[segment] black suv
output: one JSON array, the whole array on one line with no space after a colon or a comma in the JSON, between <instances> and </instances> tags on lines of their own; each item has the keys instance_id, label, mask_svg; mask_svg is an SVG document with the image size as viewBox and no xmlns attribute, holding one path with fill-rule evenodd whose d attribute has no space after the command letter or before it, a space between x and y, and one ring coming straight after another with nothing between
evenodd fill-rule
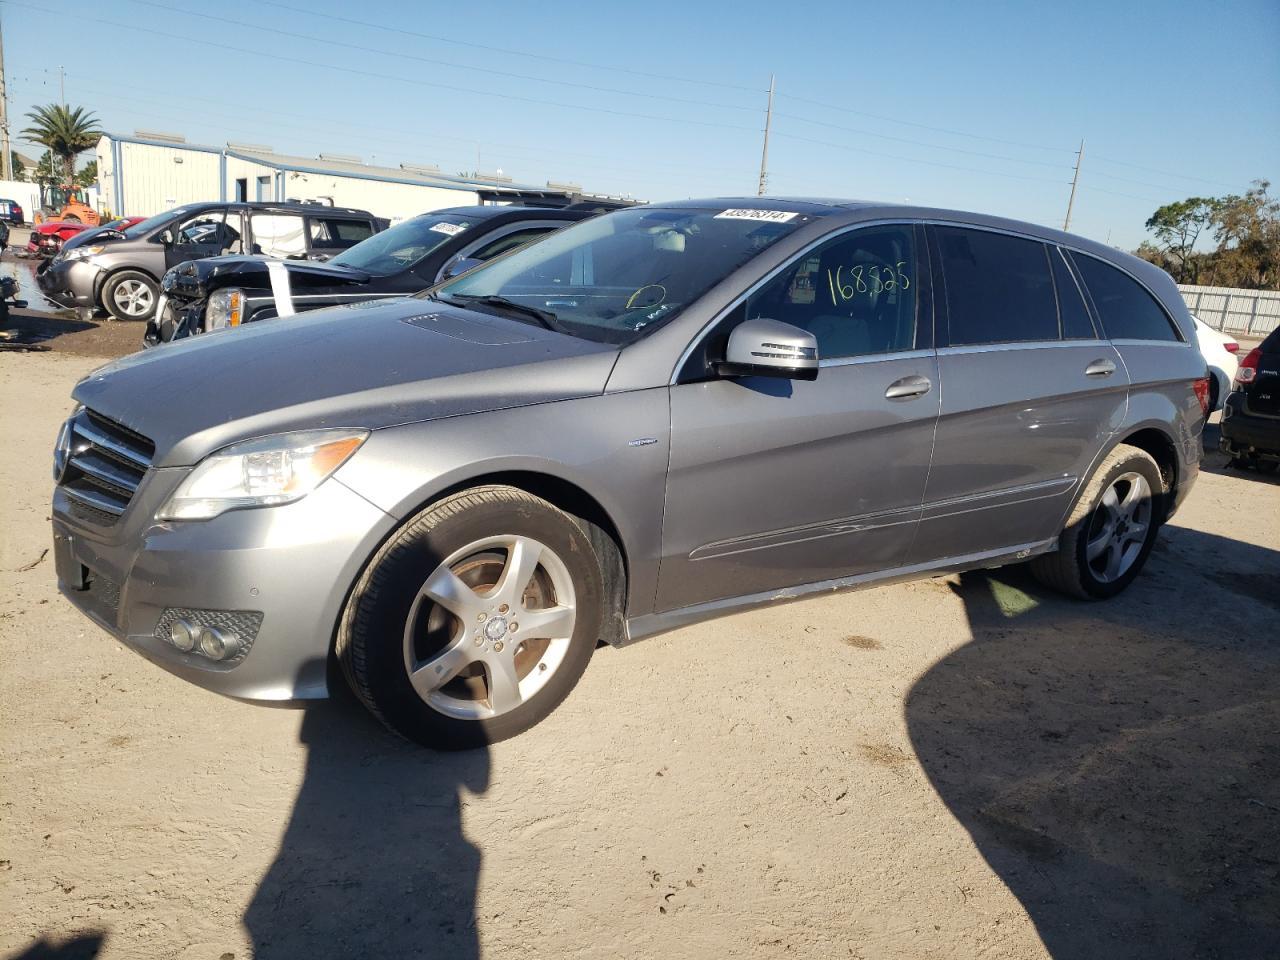
<instances>
[{"instance_id":1,"label":"black suv","mask_svg":"<svg viewBox=\"0 0 1280 960\"><path fill-rule=\"evenodd\" d=\"M185 263L167 272L162 280L163 309L148 327L144 340L146 347L216 329L342 304L412 294L554 230L595 215L596 207L545 208L528 206L468 206L435 211L405 220L333 257L328 263L283 263L243 256L225 256Z\"/></svg>"},{"instance_id":2,"label":"black suv","mask_svg":"<svg viewBox=\"0 0 1280 960\"><path fill-rule=\"evenodd\" d=\"M185 205L156 215L122 230L104 231L90 242L61 251L37 277L38 286L45 296L60 305L90 314L101 307L120 320L150 320L159 300L159 279L171 268L187 261L229 254L256 255L289 259L326 259L381 231L387 224L367 211L305 203L236 203L210 202Z\"/></svg>"},{"instance_id":3,"label":"black suv","mask_svg":"<svg viewBox=\"0 0 1280 960\"><path fill-rule=\"evenodd\" d=\"M1235 466L1252 465L1264 472L1274 472L1280 464L1280 327L1266 337L1260 346L1252 350L1241 362L1235 377L1233 390L1226 399L1222 412L1220 445L1222 450L1232 457Z\"/></svg>"}]
</instances>

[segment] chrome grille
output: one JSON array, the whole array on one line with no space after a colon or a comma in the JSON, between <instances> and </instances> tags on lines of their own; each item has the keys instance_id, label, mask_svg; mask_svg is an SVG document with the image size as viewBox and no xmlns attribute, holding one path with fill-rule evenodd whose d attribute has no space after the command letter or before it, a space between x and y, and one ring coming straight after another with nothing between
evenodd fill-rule
<instances>
[{"instance_id":1,"label":"chrome grille","mask_svg":"<svg viewBox=\"0 0 1280 960\"><path fill-rule=\"evenodd\" d=\"M91 410L83 409L71 421L70 449L67 465L58 485L87 519L100 524L113 524L125 511L154 456L154 443L139 433Z\"/></svg>"}]
</instances>

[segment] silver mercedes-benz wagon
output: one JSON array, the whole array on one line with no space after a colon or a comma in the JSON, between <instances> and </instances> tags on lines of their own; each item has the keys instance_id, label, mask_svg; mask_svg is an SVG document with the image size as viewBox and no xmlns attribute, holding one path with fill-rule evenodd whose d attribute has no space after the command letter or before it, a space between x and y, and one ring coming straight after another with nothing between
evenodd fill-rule
<instances>
[{"instance_id":1,"label":"silver mercedes-benz wagon","mask_svg":"<svg viewBox=\"0 0 1280 960\"><path fill-rule=\"evenodd\" d=\"M53 527L57 573L65 596L120 640L178 676L233 697L271 701L325 697L337 663L360 699L393 730L427 745L459 747L511 737L542 719L571 691L599 642L620 645L706 618L821 591L1027 560L1044 582L1080 598L1109 598L1142 570L1157 532L1197 478L1208 383L1190 317L1171 278L1148 263L1079 237L995 217L875 203L733 198L633 207L583 222L410 298L320 310L293 321L212 334L112 363L82 380L56 446Z\"/></svg>"}]
</instances>

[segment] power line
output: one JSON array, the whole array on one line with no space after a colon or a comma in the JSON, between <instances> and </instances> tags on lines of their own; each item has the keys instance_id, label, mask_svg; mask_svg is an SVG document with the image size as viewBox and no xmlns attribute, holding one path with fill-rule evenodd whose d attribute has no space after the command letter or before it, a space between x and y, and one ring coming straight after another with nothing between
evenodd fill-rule
<instances>
[{"instance_id":1,"label":"power line","mask_svg":"<svg viewBox=\"0 0 1280 960\"><path fill-rule=\"evenodd\" d=\"M298 7L275 0L257 0L260 4L272 6L296 13L328 20L391 33L400 36L407 36L513 56L585 68L632 75L649 79L655 79L737 90L758 94L764 91L758 88L743 85L661 73L641 71L615 65L608 65L495 46L443 36L412 31L399 26L389 26L369 21L339 16Z\"/></svg>"},{"instance_id":2,"label":"power line","mask_svg":"<svg viewBox=\"0 0 1280 960\"><path fill-rule=\"evenodd\" d=\"M864 148L810 138L782 132L775 132L773 136L813 144L895 160L975 173L994 177L1066 185L1069 181L987 170L891 154Z\"/></svg>"},{"instance_id":3,"label":"power line","mask_svg":"<svg viewBox=\"0 0 1280 960\"><path fill-rule=\"evenodd\" d=\"M623 117L757 133L757 128L711 121L639 113L481 90L474 88L440 83L334 64L317 63L313 60L287 56L277 51L253 50L240 45L224 43L117 21L77 14L77 21L98 24L163 37L167 39L206 46L273 61L299 64L313 70L319 68L380 80L438 89L475 96L493 97L501 100L535 104ZM10 0L6 0L10 6L20 7L52 17L62 17L57 13L36 5Z\"/></svg>"},{"instance_id":4,"label":"power line","mask_svg":"<svg viewBox=\"0 0 1280 960\"><path fill-rule=\"evenodd\" d=\"M466 70L505 78L542 83L588 91L657 100L702 107L758 113L758 108L649 93L541 77L437 59L286 30L201 12L181 9L153 0L130 0L136 4L158 8L165 11L300 40L310 43L318 43L380 56L387 56L440 66L455 70Z\"/></svg>"},{"instance_id":5,"label":"power line","mask_svg":"<svg viewBox=\"0 0 1280 960\"><path fill-rule=\"evenodd\" d=\"M635 168L617 167L615 156L587 153L576 150L561 150L551 147L490 141L484 138L455 136L431 133L425 136L425 140L442 140L504 151L521 151L533 154L525 158L545 163L547 154L566 156L579 160L597 160L609 164L610 171L637 172ZM148 88L119 84L101 84L94 78L94 89L111 91L112 99L159 106L190 115L190 110L179 103L149 98L123 95L115 91L121 90L150 92ZM319 122L317 118L275 110L267 111L254 109L254 117L272 118L275 124L294 127L314 133ZM367 141L404 148L421 153L424 145L419 141L390 136L372 136L362 133L361 137ZM700 166L699 170L706 173L721 173L730 177L745 177L748 171ZM649 169L663 169L688 173L688 164L646 164ZM244 116L216 110L201 109L201 116L226 117L241 121ZM394 133L385 128L367 124L344 122L344 127L360 127L378 134ZM183 102L195 101L224 105L226 101L184 94L180 97ZM232 131L253 137L262 136L261 132L239 130ZM35 85L42 82L29 77L16 78ZM701 182L712 183L713 179L701 178Z\"/></svg>"},{"instance_id":6,"label":"power line","mask_svg":"<svg viewBox=\"0 0 1280 960\"><path fill-rule=\"evenodd\" d=\"M780 99L789 99L815 106L876 120L924 129L945 134L1024 148L1061 153L1073 152L1070 148L1054 147L999 138L925 124L899 118L870 113L831 103L789 94L779 94Z\"/></svg>"},{"instance_id":7,"label":"power line","mask_svg":"<svg viewBox=\"0 0 1280 960\"><path fill-rule=\"evenodd\" d=\"M777 116L827 128L864 136L869 136L894 142L926 147L930 149L948 151L968 155L1066 170L1071 168L1068 164L1038 160L1030 160L948 146L849 127L786 113L778 113Z\"/></svg>"},{"instance_id":8,"label":"power line","mask_svg":"<svg viewBox=\"0 0 1280 960\"><path fill-rule=\"evenodd\" d=\"M1226 183L1221 180L1209 180L1202 177L1191 177L1184 173L1172 173L1168 170L1158 170L1152 166L1146 166L1131 163L1127 160L1113 160L1109 157L1103 156L1095 156L1093 160L1099 160L1107 164L1118 164L1122 166L1131 166L1136 170L1144 170L1148 173L1154 173L1166 177L1170 177L1181 180L1195 180L1199 183L1209 183L1216 187L1225 187L1229 189L1235 189L1235 183Z\"/></svg>"}]
</instances>

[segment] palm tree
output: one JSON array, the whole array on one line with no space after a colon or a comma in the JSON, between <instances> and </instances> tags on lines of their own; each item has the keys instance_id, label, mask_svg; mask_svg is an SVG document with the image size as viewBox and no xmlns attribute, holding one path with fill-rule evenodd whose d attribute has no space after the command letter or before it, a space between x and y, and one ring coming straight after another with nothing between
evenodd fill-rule
<instances>
[{"instance_id":1,"label":"palm tree","mask_svg":"<svg viewBox=\"0 0 1280 960\"><path fill-rule=\"evenodd\" d=\"M80 107L72 109L64 104L51 104L34 109L26 115L33 125L23 130L21 135L32 142L45 146L61 163L64 175L62 183L74 183L75 173L74 165L76 156L94 145L101 135L96 116Z\"/></svg>"}]
</instances>

